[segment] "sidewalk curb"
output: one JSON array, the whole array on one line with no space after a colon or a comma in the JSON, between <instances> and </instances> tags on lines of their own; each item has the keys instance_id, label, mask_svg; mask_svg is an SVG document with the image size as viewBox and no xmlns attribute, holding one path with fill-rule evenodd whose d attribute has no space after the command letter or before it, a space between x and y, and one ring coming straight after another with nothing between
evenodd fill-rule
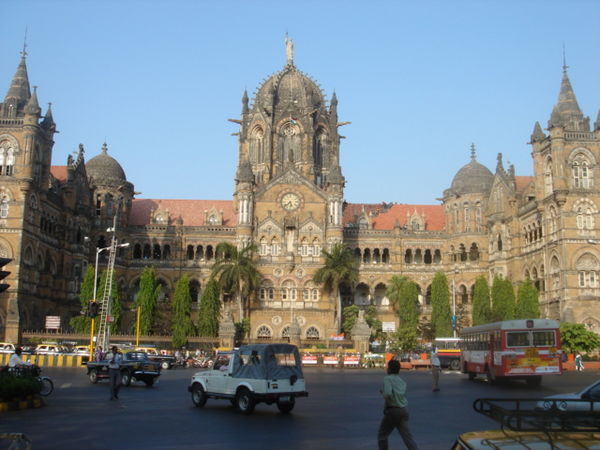
<instances>
[{"instance_id":1,"label":"sidewalk curb","mask_svg":"<svg viewBox=\"0 0 600 450\"><path fill-rule=\"evenodd\" d=\"M0 413L5 412L43 407L44 403L41 397L38 396L33 398L24 400L5 402L0 402Z\"/></svg>"}]
</instances>

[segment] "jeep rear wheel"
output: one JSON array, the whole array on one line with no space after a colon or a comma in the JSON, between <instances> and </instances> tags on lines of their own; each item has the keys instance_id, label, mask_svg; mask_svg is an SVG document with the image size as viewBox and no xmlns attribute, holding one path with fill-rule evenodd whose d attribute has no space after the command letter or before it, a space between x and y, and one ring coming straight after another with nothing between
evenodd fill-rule
<instances>
[{"instance_id":1,"label":"jeep rear wheel","mask_svg":"<svg viewBox=\"0 0 600 450\"><path fill-rule=\"evenodd\" d=\"M168 361L163 361L161 364L161 368L164 370L166 370L170 368L170 365Z\"/></svg>"},{"instance_id":2,"label":"jeep rear wheel","mask_svg":"<svg viewBox=\"0 0 600 450\"><path fill-rule=\"evenodd\" d=\"M96 369L92 369L89 373L89 378L91 383L96 384L98 381L98 373Z\"/></svg>"},{"instance_id":3,"label":"jeep rear wheel","mask_svg":"<svg viewBox=\"0 0 600 450\"><path fill-rule=\"evenodd\" d=\"M255 406L255 402L252 394L249 390L245 388L241 388L236 395L236 405L239 411L247 415L251 414L253 411Z\"/></svg>"},{"instance_id":4,"label":"jeep rear wheel","mask_svg":"<svg viewBox=\"0 0 600 450\"><path fill-rule=\"evenodd\" d=\"M287 402L282 402L278 400L277 402L277 406L279 410L282 414L286 414L290 412L294 408L295 404L295 400L293 397Z\"/></svg>"},{"instance_id":5,"label":"jeep rear wheel","mask_svg":"<svg viewBox=\"0 0 600 450\"><path fill-rule=\"evenodd\" d=\"M202 386L198 383L197 383L193 385L192 390L192 400L195 406L198 407L202 407L206 404L207 398L206 392L204 390Z\"/></svg>"}]
</instances>

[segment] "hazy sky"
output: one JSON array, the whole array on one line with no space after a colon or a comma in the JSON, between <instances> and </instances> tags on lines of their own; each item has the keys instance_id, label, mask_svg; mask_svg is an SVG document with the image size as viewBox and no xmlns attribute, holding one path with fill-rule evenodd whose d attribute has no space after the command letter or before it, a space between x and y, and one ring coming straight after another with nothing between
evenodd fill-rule
<instances>
[{"instance_id":1,"label":"hazy sky","mask_svg":"<svg viewBox=\"0 0 600 450\"><path fill-rule=\"evenodd\" d=\"M435 203L460 167L469 161L469 144L476 143L478 160L494 171L498 152L515 165L517 175L532 175L529 138L536 120L545 128L559 92L564 43L570 78L582 111L595 122L600 104L599 74L600 8L599 1L503 0L386 2L370 1L127 1L55 1L1 0L2 36L0 43L0 94L3 98L18 64L26 27L30 84L37 85L41 105L51 102L59 133L55 137L53 164L66 165L67 156L83 142L88 160L99 153L105 139L111 155L119 161L142 198L232 199L237 156L237 125L226 120L240 117L242 93L246 87L251 98L262 80L285 65L284 36L287 31L294 42L296 66L320 83L328 101L336 90L340 120L353 122L342 128L341 166L347 181L345 196L348 202Z\"/></svg>"}]
</instances>

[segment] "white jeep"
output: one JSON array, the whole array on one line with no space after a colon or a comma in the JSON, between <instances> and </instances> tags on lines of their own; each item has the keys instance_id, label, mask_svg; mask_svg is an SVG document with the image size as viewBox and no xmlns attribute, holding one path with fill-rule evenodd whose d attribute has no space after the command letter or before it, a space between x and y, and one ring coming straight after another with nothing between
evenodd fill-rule
<instances>
[{"instance_id":1,"label":"white jeep","mask_svg":"<svg viewBox=\"0 0 600 450\"><path fill-rule=\"evenodd\" d=\"M296 346L288 344L256 344L243 346L236 350L219 353L212 368L195 373L187 390L191 393L193 403L198 407L203 407L208 398L227 399L243 413L251 414L256 404L262 402L269 404L276 403L281 413L289 413L294 407L296 397L309 396L305 389L305 382L302 370L300 356Z\"/></svg>"}]
</instances>

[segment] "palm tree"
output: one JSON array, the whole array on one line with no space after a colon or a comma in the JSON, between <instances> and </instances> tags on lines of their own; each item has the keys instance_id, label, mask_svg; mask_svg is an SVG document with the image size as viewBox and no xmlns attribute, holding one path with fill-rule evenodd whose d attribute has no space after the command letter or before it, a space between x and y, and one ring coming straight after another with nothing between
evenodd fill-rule
<instances>
[{"instance_id":1,"label":"palm tree","mask_svg":"<svg viewBox=\"0 0 600 450\"><path fill-rule=\"evenodd\" d=\"M400 307L400 302L402 290L406 282L410 281L406 276L394 275L391 279L386 291L386 295L390 301L394 309L398 311Z\"/></svg>"},{"instance_id":2,"label":"palm tree","mask_svg":"<svg viewBox=\"0 0 600 450\"><path fill-rule=\"evenodd\" d=\"M326 292L333 293L336 300L336 323L338 334L341 330L341 323L342 309L341 304L340 285L344 284L352 286L358 279L358 263L352 254L349 249L345 248L342 243L335 243L331 248L330 252L323 249L321 254L325 257L325 262L324 266L317 270L313 278L316 283L322 284Z\"/></svg>"},{"instance_id":3,"label":"palm tree","mask_svg":"<svg viewBox=\"0 0 600 450\"><path fill-rule=\"evenodd\" d=\"M258 249L255 245L249 245L240 250L235 245L226 242L222 242L217 245L215 253L216 255L216 261L212 269L211 278L216 280L222 292L225 292L234 295L239 306L240 315L239 319L240 323L244 317L244 307L243 302L249 295L260 283L261 276L257 268L252 254Z\"/></svg>"}]
</instances>

